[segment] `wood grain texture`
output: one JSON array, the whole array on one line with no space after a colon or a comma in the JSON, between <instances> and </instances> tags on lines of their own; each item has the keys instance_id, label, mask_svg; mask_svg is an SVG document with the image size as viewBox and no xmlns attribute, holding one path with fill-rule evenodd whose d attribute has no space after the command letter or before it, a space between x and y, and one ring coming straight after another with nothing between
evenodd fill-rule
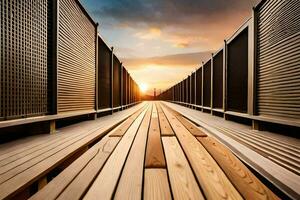
<instances>
[{"instance_id":1,"label":"wood grain texture","mask_svg":"<svg viewBox=\"0 0 300 200\"><path fill-rule=\"evenodd\" d=\"M145 165L146 168L164 168L165 166L165 160L161 141L159 124L158 117L155 105L154 104L151 119L148 136L146 152Z\"/></svg>"},{"instance_id":2,"label":"wood grain texture","mask_svg":"<svg viewBox=\"0 0 300 200\"><path fill-rule=\"evenodd\" d=\"M97 153L93 159L89 161L89 162L83 170L76 177L68 186L59 196L57 199L62 199L60 200L69 199L79 199L83 196L94 179L102 168L104 164L118 143L120 139L118 138L110 138L105 141L101 142L102 144L98 149Z\"/></svg>"},{"instance_id":3,"label":"wood grain texture","mask_svg":"<svg viewBox=\"0 0 300 200\"><path fill-rule=\"evenodd\" d=\"M170 200L172 199L169 185L168 180L167 172L166 169L145 169L144 186L144 192L143 199L148 200Z\"/></svg>"},{"instance_id":4,"label":"wood grain texture","mask_svg":"<svg viewBox=\"0 0 300 200\"><path fill-rule=\"evenodd\" d=\"M247 167L239 160L233 155L231 151L212 137L208 137L204 138L198 137L198 139L201 143L208 151L217 162L234 185L245 199L279 199L277 196L262 183L261 183L259 179L255 177Z\"/></svg>"},{"instance_id":5,"label":"wood grain texture","mask_svg":"<svg viewBox=\"0 0 300 200\"><path fill-rule=\"evenodd\" d=\"M249 126L239 124L234 122L226 121L217 117L212 116L208 114L189 109L172 103L163 102L171 108L175 109L208 130L210 134L214 136L219 140L226 144L234 153L236 155L245 162L250 165L272 183L286 194L295 199L299 199L300 193L300 177L286 168L279 165L250 148L233 139L217 129L218 125L217 126L216 121L222 121L222 124L240 130L242 129L246 131L250 134L256 133L254 134L264 135L268 136L268 139L275 138L288 146L293 145L298 142L287 137L281 136L276 135L276 133L272 133L265 131L254 131L250 130Z\"/></svg>"},{"instance_id":6,"label":"wood grain texture","mask_svg":"<svg viewBox=\"0 0 300 200\"><path fill-rule=\"evenodd\" d=\"M138 116L142 113L145 108L145 107L137 111L133 114L120 125L118 127L111 135L110 133L110 137L122 137L126 132L131 125Z\"/></svg>"},{"instance_id":7,"label":"wood grain texture","mask_svg":"<svg viewBox=\"0 0 300 200\"><path fill-rule=\"evenodd\" d=\"M97 172L96 170L100 170L103 164L119 141L121 138L110 138L106 136L100 142L96 144L90 149L76 160L60 174L56 177L40 191L29 199L35 200L42 199L55 199L60 198L66 194L68 194L68 198L77 199L83 194L86 188L92 181ZM78 184L80 177L84 177L82 181ZM69 193L70 189L73 192Z\"/></svg>"},{"instance_id":8,"label":"wood grain texture","mask_svg":"<svg viewBox=\"0 0 300 200\"><path fill-rule=\"evenodd\" d=\"M128 199L132 200L136 199L139 200L142 196L142 186L143 182L144 162L147 137L147 136L152 109L150 106L145 116L145 120L142 123L139 129L130 151L127 159L120 179L115 193L114 199L121 199L119 200Z\"/></svg>"},{"instance_id":9,"label":"wood grain texture","mask_svg":"<svg viewBox=\"0 0 300 200\"><path fill-rule=\"evenodd\" d=\"M218 165L202 145L198 141L169 111L164 107L163 108L164 112L169 120L172 127L184 151L201 186L207 199L242 199L239 193L234 187L230 181Z\"/></svg>"},{"instance_id":10,"label":"wood grain texture","mask_svg":"<svg viewBox=\"0 0 300 200\"><path fill-rule=\"evenodd\" d=\"M85 136L73 143L62 148L54 153L48 154L48 151L42 155L44 159L38 161L36 160L31 160L24 165L19 166L10 171L2 176L0 176L0 179L7 180L0 185L0 199L7 198L11 197L21 190L25 188L32 183L45 175L51 170L73 155L77 150L91 143L97 139L101 138L106 132L106 131L111 129L114 125L119 123L123 120L127 118L130 114L140 108L146 104L141 104L124 111L115 114L111 116L104 117L98 120L92 121L92 123L88 123L88 127L82 126L83 127L78 126L79 132ZM101 120L101 123L98 122Z\"/></svg>"},{"instance_id":11,"label":"wood grain texture","mask_svg":"<svg viewBox=\"0 0 300 200\"><path fill-rule=\"evenodd\" d=\"M162 137L163 144L166 155L167 165L169 176L171 186L174 199L204 199L204 198L197 183L192 171L186 158L176 138L177 137Z\"/></svg>"},{"instance_id":12,"label":"wood grain texture","mask_svg":"<svg viewBox=\"0 0 300 200\"><path fill-rule=\"evenodd\" d=\"M111 199L118 181L120 175L127 156L135 136L146 112L146 109L133 123L130 127L117 146L114 151L109 158L101 171L89 189L83 199L103 199L101 200ZM149 121L146 122L149 123Z\"/></svg>"},{"instance_id":13,"label":"wood grain texture","mask_svg":"<svg viewBox=\"0 0 300 200\"><path fill-rule=\"evenodd\" d=\"M161 108L161 107L160 103L156 103L156 104L159 120L161 132L161 135L164 136L173 136L175 135L166 117Z\"/></svg>"},{"instance_id":14,"label":"wood grain texture","mask_svg":"<svg viewBox=\"0 0 300 200\"><path fill-rule=\"evenodd\" d=\"M206 134L191 122L189 120L182 116L177 116L177 118L185 127L190 132L196 137L207 137L207 134Z\"/></svg>"},{"instance_id":15,"label":"wood grain texture","mask_svg":"<svg viewBox=\"0 0 300 200\"><path fill-rule=\"evenodd\" d=\"M208 135L205 133L201 130L194 124L186 118L181 114L175 110L169 108L169 111L184 125L186 129L187 129L196 137L205 137Z\"/></svg>"}]
</instances>

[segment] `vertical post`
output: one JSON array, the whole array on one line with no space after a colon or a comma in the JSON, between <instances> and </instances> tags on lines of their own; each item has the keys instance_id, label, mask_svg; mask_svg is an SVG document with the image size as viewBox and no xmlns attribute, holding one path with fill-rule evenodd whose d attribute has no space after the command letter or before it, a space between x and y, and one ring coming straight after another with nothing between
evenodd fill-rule
<instances>
[{"instance_id":1,"label":"vertical post","mask_svg":"<svg viewBox=\"0 0 300 200\"><path fill-rule=\"evenodd\" d=\"M252 24L252 31L250 32L251 29L249 27L249 39L250 37L254 40L252 42L250 41L252 44L253 45L249 44L253 49L253 62L252 67L254 68L249 70L252 71L252 75L254 75L251 77L252 85L252 107L251 110L253 111L248 113L252 115L256 115L258 114L257 105L257 93L256 82L257 80L256 75L258 67L257 62L257 58L258 54L257 50L258 36L258 15L257 11L254 7L252 11L252 18L253 20L251 24ZM254 120L252 122L253 126L251 127L256 130L262 130L258 121ZM251 34L252 34L253 34L252 37Z\"/></svg>"},{"instance_id":2,"label":"vertical post","mask_svg":"<svg viewBox=\"0 0 300 200\"><path fill-rule=\"evenodd\" d=\"M254 29L256 18L254 10L252 10L252 17L249 22L248 29L248 105L248 109L247 113L250 115L254 115L255 113L254 105L255 103L256 98L255 97L255 69L256 55L255 48L256 50L255 44L256 40L255 35L255 27Z\"/></svg>"},{"instance_id":3,"label":"vertical post","mask_svg":"<svg viewBox=\"0 0 300 200\"><path fill-rule=\"evenodd\" d=\"M193 104L197 105L197 68L195 72L194 87L194 93L195 97L194 95L194 101L195 103Z\"/></svg>"},{"instance_id":4,"label":"vertical post","mask_svg":"<svg viewBox=\"0 0 300 200\"><path fill-rule=\"evenodd\" d=\"M179 96L178 94L178 100L176 101L180 102L181 100L181 85L179 81L178 86L178 92Z\"/></svg>"},{"instance_id":5,"label":"vertical post","mask_svg":"<svg viewBox=\"0 0 300 200\"><path fill-rule=\"evenodd\" d=\"M224 118L227 119L226 113L225 113L227 110L227 76L228 60L228 47L227 42L228 41L224 40L224 44L223 61L223 106L224 114Z\"/></svg>"},{"instance_id":6,"label":"vertical post","mask_svg":"<svg viewBox=\"0 0 300 200\"><path fill-rule=\"evenodd\" d=\"M121 62L120 75L120 102L121 110L123 110L123 66Z\"/></svg>"},{"instance_id":7,"label":"vertical post","mask_svg":"<svg viewBox=\"0 0 300 200\"><path fill-rule=\"evenodd\" d=\"M222 87L223 93L223 99L222 97L223 102L222 105L223 103L222 108L224 113L225 111L225 106L226 100L225 102L226 96L226 65L227 67L226 60L227 49L226 46L226 40L224 40L223 47L223 73L222 71L223 75L222 73L223 77L223 89Z\"/></svg>"},{"instance_id":8,"label":"vertical post","mask_svg":"<svg viewBox=\"0 0 300 200\"><path fill-rule=\"evenodd\" d=\"M127 101L127 72L124 66L123 68L124 74L125 74L123 82L124 85L122 86L126 86L122 89L126 88L124 89L126 90L122 92L125 92L123 93L124 97L123 95L124 103L123 101L124 104L123 105L126 109Z\"/></svg>"},{"instance_id":9,"label":"vertical post","mask_svg":"<svg viewBox=\"0 0 300 200\"><path fill-rule=\"evenodd\" d=\"M213 66L213 56L214 56L212 52L211 57L211 90L210 95L211 93L210 102L211 110L211 114L213 114L213 97L214 99L213 91L214 93L213 86L214 88L213 81L213 75L214 71Z\"/></svg>"},{"instance_id":10,"label":"vertical post","mask_svg":"<svg viewBox=\"0 0 300 200\"><path fill-rule=\"evenodd\" d=\"M113 97L114 99L113 91L114 93L114 80L113 76L114 72L113 69L114 71L114 51L113 53L114 47L111 47L111 114L113 114L114 102Z\"/></svg>"},{"instance_id":11,"label":"vertical post","mask_svg":"<svg viewBox=\"0 0 300 200\"><path fill-rule=\"evenodd\" d=\"M48 53L48 54L50 58L50 62L52 66L51 71L51 76L52 74L50 81L48 81L48 83L51 88L50 92L48 92L49 98L51 98L50 102L50 110L49 112L54 115L58 114L58 50L59 28L59 1L51 1L52 11L53 9L53 14L52 16L53 22L51 26L52 32L50 38L51 38L48 42L48 46L50 46L51 47ZM51 120L50 122L49 120L49 134L54 134L56 130L56 124L55 120Z\"/></svg>"},{"instance_id":12,"label":"vertical post","mask_svg":"<svg viewBox=\"0 0 300 200\"><path fill-rule=\"evenodd\" d=\"M190 102L188 101L189 97L189 88L188 81L189 83L188 79L189 81L188 77L189 78L188 76L185 82L186 88L186 96L185 100L186 98L186 103Z\"/></svg>"},{"instance_id":13,"label":"vertical post","mask_svg":"<svg viewBox=\"0 0 300 200\"><path fill-rule=\"evenodd\" d=\"M257 84L256 86L257 80L257 76L256 78L258 68L257 61L258 51L257 53L258 35L258 12L254 7L252 12L253 24L252 22L253 30L252 32L253 36L253 43L252 41L253 47L253 53L254 51L253 58L253 69L252 71L253 75L252 80L253 90L252 94L253 98L253 106L252 111L253 109L253 115L257 115L258 114L257 107Z\"/></svg>"},{"instance_id":14,"label":"vertical post","mask_svg":"<svg viewBox=\"0 0 300 200\"><path fill-rule=\"evenodd\" d=\"M99 83L98 85L99 78L98 59L98 33L97 29L98 31L98 24L99 26L98 22L96 25L95 42L95 65L96 67L95 72L96 70L95 79L95 109L97 112L98 108L98 104L99 98L98 98L99 96L98 94L99 90L98 92Z\"/></svg>"},{"instance_id":15,"label":"vertical post","mask_svg":"<svg viewBox=\"0 0 300 200\"><path fill-rule=\"evenodd\" d=\"M50 134L54 134L56 131L56 124L55 120L50 120L49 123L49 132Z\"/></svg>"},{"instance_id":16,"label":"vertical post","mask_svg":"<svg viewBox=\"0 0 300 200\"><path fill-rule=\"evenodd\" d=\"M190 94L190 100L189 98L190 102L189 100L190 106L191 108L192 106L192 74L190 75L190 79L189 83L190 87L189 86L190 90L189 88Z\"/></svg>"},{"instance_id":17,"label":"vertical post","mask_svg":"<svg viewBox=\"0 0 300 200\"><path fill-rule=\"evenodd\" d=\"M201 72L202 80L201 78L202 84L201 99L201 105L202 109L204 104L203 103L204 98L203 97L204 82L203 78L204 76L204 64L202 61L202 68Z\"/></svg>"},{"instance_id":18,"label":"vertical post","mask_svg":"<svg viewBox=\"0 0 300 200\"><path fill-rule=\"evenodd\" d=\"M49 53L51 56L50 62L52 65L51 74L52 72L52 78L51 83L48 84L51 85L51 110L51 114L57 114L58 112L58 78L57 80L58 74L58 69L57 71L58 65L58 48L59 28L59 1L51 1L52 5L53 14L52 18L53 18L52 30L51 41L47 41L52 43L47 45L52 46Z\"/></svg>"},{"instance_id":19,"label":"vertical post","mask_svg":"<svg viewBox=\"0 0 300 200\"><path fill-rule=\"evenodd\" d=\"M172 89L172 101L174 101L175 97L175 86L173 86Z\"/></svg>"}]
</instances>

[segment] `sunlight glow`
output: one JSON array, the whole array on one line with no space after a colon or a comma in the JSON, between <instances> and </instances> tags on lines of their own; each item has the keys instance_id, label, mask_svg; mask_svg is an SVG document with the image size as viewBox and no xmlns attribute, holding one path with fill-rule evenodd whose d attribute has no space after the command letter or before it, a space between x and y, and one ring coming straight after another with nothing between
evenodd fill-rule
<instances>
[{"instance_id":1,"label":"sunlight glow","mask_svg":"<svg viewBox=\"0 0 300 200\"><path fill-rule=\"evenodd\" d=\"M139 86L140 89L142 93L145 93L147 91L148 87L149 86L145 83L141 83Z\"/></svg>"}]
</instances>

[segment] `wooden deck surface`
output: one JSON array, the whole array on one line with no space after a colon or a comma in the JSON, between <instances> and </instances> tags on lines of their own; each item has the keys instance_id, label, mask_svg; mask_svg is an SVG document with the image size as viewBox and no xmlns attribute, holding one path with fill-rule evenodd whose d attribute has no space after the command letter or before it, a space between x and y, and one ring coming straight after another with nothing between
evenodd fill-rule
<instances>
[{"instance_id":1,"label":"wooden deck surface","mask_svg":"<svg viewBox=\"0 0 300 200\"><path fill-rule=\"evenodd\" d=\"M213 137L207 134L177 112L166 107L162 102L147 102L146 106L136 112L121 124L104 136L101 140L88 150L61 173L30 198L33 199L160 199L275 199L279 198L266 186L236 157L222 144Z\"/></svg>"},{"instance_id":2,"label":"wooden deck surface","mask_svg":"<svg viewBox=\"0 0 300 200\"><path fill-rule=\"evenodd\" d=\"M300 199L300 143L299 139L294 138L265 131L252 130L251 126L240 124L232 121L228 121L221 117L213 116L211 114L205 113L169 102L164 102L163 104L170 108L175 110L179 115L183 115L197 124L201 130L207 130L207 134L219 140L233 151L236 156L237 156L246 163L290 197L294 199ZM212 141L206 139L197 138L206 149L211 149L211 151L216 151L218 150L213 150L211 145L208 146L207 143L212 143ZM211 153L215 160L221 159L212 152Z\"/></svg>"}]
</instances>

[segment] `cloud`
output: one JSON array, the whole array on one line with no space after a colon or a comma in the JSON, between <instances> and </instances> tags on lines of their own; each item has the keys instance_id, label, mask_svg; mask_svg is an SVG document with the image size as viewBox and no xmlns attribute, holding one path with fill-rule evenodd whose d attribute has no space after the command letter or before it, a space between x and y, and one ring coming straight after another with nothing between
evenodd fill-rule
<instances>
[{"instance_id":1,"label":"cloud","mask_svg":"<svg viewBox=\"0 0 300 200\"><path fill-rule=\"evenodd\" d=\"M123 58L121 59L124 65L125 66L130 70L134 70L143 68L147 67L156 68L160 68L162 67L170 69L175 68L188 68L191 72L191 70L195 69L195 67L199 66L202 61L205 62L211 57L211 52L195 52L197 53L176 54L175 55L161 56L145 58Z\"/></svg>"},{"instance_id":2,"label":"cloud","mask_svg":"<svg viewBox=\"0 0 300 200\"><path fill-rule=\"evenodd\" d=\"M124 65L135 81L139 84L146 84L150 86L149 90L145 93L149 94L153 94L153 89L155 88L164 90L170 87L192 73L196 68L200 67L202 61L206 62L211 56L211 52L197 52L195 53L177 54L165 56L144 58L135 58L125 59L127 58L120 59Z\"/></svg>"},{"instance_id":3,"label":"cloud","mask_svg":"<svg viewBox=\"0 0 300 200\"><path fill-rule=\"evenodd\" d=\"M171 44L174 48L202 48L198 50L206 50L215 49L221 46L223 40L229 37L238 26L250 16L252 7L259 0L170 0L163 1L159 0L119 0L115 1L107 0L102 0L100 5L94 7L93 14L97 16L104 21L111 24L121 29L125 28L136 29L135 37L144 40L160 39ZM110 23L111 20L115 23Z\"/></svg>"},{"instance_id":4,"label":"cloud","mask_svg":"<svg viewBox=\"0 0 300 200\"><path fill-rule=\"evenodd\" d=\"M151 28L147 29L149 30L138 32L136 33L135 36L141 39L147 40L156 39L154 38L159 38L161 35L161 29L153 27Z\"/></svg>"}]
</instances>

